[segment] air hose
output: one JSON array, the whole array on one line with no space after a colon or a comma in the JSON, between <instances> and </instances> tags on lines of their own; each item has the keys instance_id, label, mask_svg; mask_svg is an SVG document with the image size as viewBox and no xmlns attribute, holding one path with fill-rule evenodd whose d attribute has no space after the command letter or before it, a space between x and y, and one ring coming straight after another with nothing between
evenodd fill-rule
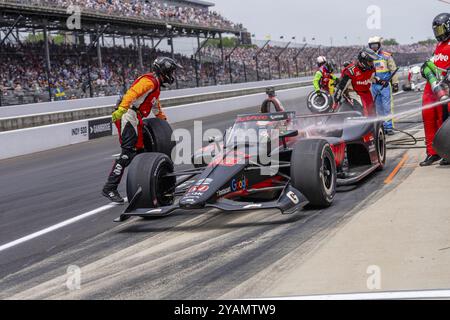
<instances>
[{"instance_id":1,"label":"air hose","mask_svg":"<svg viewBox=\"0 0 450 320\"><path fill-rule=\"evenodd\" d=\"M388 141L386 142L387 148L388 149L422 149L426 147L424 146L419 146L417 145L419 141L423 141L426 139L423 137L416 138L411 134L405 131L398 129L393 129L393 131L397 132L402 133L408 137L405 137L405 138Z\"/></svg>"}]
</instances>

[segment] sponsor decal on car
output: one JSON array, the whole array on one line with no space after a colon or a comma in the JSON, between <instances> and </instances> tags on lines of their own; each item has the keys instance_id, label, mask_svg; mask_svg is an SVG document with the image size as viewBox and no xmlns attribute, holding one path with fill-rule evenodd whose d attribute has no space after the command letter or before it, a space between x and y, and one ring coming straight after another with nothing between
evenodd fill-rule
<instances>
[{"instance_id":1,"label":"sponsor decal on car","mask_svg":"<svg viewBox=\"0 0 450 320\"><path fill-rule=\"evenodd\" d=\"M229 167L231 167L239 163L240 159L236 156L233 154L229 154L224 160L222 157L218 157L212 161L211 162L209 165L211 167L217 166L219 165Z\"/></svg>"},{"instance_id":2,"label":"sponsor decal on car","mask_svg":"<svg viewBox=\"0 0 450 320\"><path fill-rule=\"evenodd\" d=\"M293 204L297 204L299 203L299 199L297 195L293 192L291 191L287 193L286 196L291 200Z\"/></svg>"},{"instance_id":3,"label":"sponsor decal on car","mask_svg":"<svg viewBox=\"0 0 450 320\"><path fill-rule=\"evenodd\" d=\"M269 119L268 115L250 115L246 116L242 116L237 118L236 122L242 122L259 121L268 121L270 118Z\"/></svg>"},{"instance_id":4,"label":"sponsor decal on car","mask_svg":"<svg viewBox=\"0 0 450 320\"><path fill-rule=\"evenodd\" d=\"M276 114L270 115L271 120L275 121L286 120L288 118L288 114L287 113L283 113L281 114Z\"/></svg>"},{"instance_id":5,"label":"sponsor decal on car","mask_svg":"<svg viewBox=\"0 0 450 320\"><path fill-rule=\"evenodd\" d=\"M198 186L193 186L189 189L188 193L190 194L195 193L203 194L205 192L209 190L209 185L202 185Z\"/></svg>"},{"instance_id":6,"label":"sponsor decal on car","mask_svg":"<svg viewBox=\"0 0 450 320\"><path fill-rule=\"evenodd\" d=\"M194 193L189 193L189 197L195 198L199 198L203 196L204 193L200 192L192 192Z\"/></svg>"},{"instance_id":7,"label":"sponsor decal on car","mask_svg":"<svg viewBox=\"0 0 450 320\"><path fill-rule=\"evenodd\" d=\"M227 187L227 188L220 190L217 192L217 196L220 197L225 195L229 193L231 193L231 187Z\"/></svg>"},{"instance_id":8,"label":"sponsor decal on car","mask_svg":"<svg viewBox=\"0 0 450 320\"><path fill-rule=\"evenodd\" d=\"M206 185L210 185L213 181L213 179L209 178L204 178L206 179L201 179L196 182L195 185L197 186Z\"/></svg>"},{"instance_id":9,"label":"sponsor decal on car","mask_svg":"<svg viewBox=\"0 0 450 320\"><path fill-rule=\"evenodd\" d=\"M368 133L367 135L363 136L363 141L366 143L373 142L375 139L372 133Z\"/></svg>"},{"instance_id":10,"label":"sponsor decal on car","mask_svg":"<svg viewBox=\"0 0 450 320\"><path fill-rule=\"evenodd\" d=\"M248 179L244 176L240 177L242 178L232 180L230 185L232 193L233 192L244 190L247 190L248 186Z\"/></svg>"}]
</instances>

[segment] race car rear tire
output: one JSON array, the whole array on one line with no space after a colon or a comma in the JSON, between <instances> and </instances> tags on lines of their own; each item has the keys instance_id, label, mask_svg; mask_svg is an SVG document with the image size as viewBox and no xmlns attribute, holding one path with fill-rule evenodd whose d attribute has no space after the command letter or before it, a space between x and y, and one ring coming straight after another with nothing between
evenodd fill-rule
<instances>
[{"instance_id":1,"label":"race car rear tire","mask_svg":"<svg viewBox=\"0 0 450 320\"><path fill-rule=\"evenodd\" d=\"M308 200L311 205L324 208L329 207L332 203L336 194L337 176L336 164L333 152L330 145L326 140L320 139L308 139L297 142L292 153L291 164L291 180L292 186L299 190Z\"/></svg>"},{"instance_id":2,"label":"race car rear tire","mask_svg":"<svg viewBox=\"0 0 450 320\"><path fill-rule=\"evenodd\" d=\"M386 163L386 149L387 151L386 144L386 137L383 124L379 124L381 125L378 125L376 141L376 147L378 158L380 165L377 170L381 172L384 168Z\"/></svg>"},{"instance_id":3,"label":"race car rear tire","mask_svg":"<svg viewBox=\"0 0 450 320\"><path fill-rule=\"evenodd\" d=\"M334 99L328 92L321 90L321 95L323 99L322 104L319 103L315 100L319 99L319 98L316 92L314 91L309 94L307 98L307 106L310 111L314 114L322 114L331 112L334 101Z\"/></svg>"},{"instance_id":4,"label":"race car rear tire","mask_svg":"<svg viewBox=\"0 0 450 320\"><path fill-rule=\"evenodd\" d=\"M176 142L172 141L172 136L173 130L168 122L157 118L144 119L144 143L146 152L155 152L164 154L171 158L171 154Z\"/></svg>"},{"instance_id":5,"label":"race car rear tire","mask_svg":"<svg viewBox=\"0 0 450 320\"><path fill-rule=\"evenodd\" d=\"M127 197L130 202L141 187L143 192L135 204L135 208L156 208L173 204L176 179L175 177L163 177L169 173L173 173L174 169L173 163L167 155L159 153L142 153L134 158L129 168L127 178Z\"/></svg>"},{"instance_id":6,"label":"race car rear tire","mask_svg":"<svg viewBox=\"0 0 450 320\"><path fill-rule=\"evenodd\" d=\"M448 161L450 161L450 138L449 140L450 132L450 119L447 119L444 123L440 128L436 134L433 143L433 147L440 156Z\"/></svg>"}]
</instances>

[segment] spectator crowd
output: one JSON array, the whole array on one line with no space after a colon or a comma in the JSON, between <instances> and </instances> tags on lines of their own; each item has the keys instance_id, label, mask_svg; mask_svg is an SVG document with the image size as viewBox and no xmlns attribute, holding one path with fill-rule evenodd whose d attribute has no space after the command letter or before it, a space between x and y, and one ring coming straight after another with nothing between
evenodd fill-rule
<instances>
[{"instance_id":1,"label":"spectator crowd","mask_svg":"<svg viewBox=\"0 0 450 320\"><path fill-rule=\"evenodd\" d=\"M25 43L19 46L9 44L1 47L0 72L2 76L0 85L2 105L46 101L51 94L53 99L71 99L89 97L92 89L92 96L118 95L125 90L140 73L149 71L153 59L159 55L171 56L169 52L155 51L145 45L143 49L144 69L140 70L137 48L132 45L125 47L103 47L101 68L94 49L89 58L80 54L86 50L85 46L50 44L51 64L48 74L43 51L43 42ZM201 52L201 58L176 54L175 57L184 68L177 76L179 88L194 87L198 84L202 86L257 80L257 65L255 57L258 51L258 74L260 80L312 74L315 70L315 58L319 55L325 55L339 67L346 61L353 60L361 47L341 47L321 48L315 47L289 48L282 52L283 48L270 45L263 50L255 46L238 47L229 57L233 49L223 48L226 63L222 64L222 49L215 47L206 46ZM432 46L405 45L385 48L393 53L399 65L407 65L421 62L431 55ZM230 77L230 59L231 61L231 80Z\"/></svg>"},{"instance_id":2,"label":"spectator crowd","mask_svg":"<svg viewBox=\"0 0 450 320\"><path fill-rule=\"evenodd\" d=\"M146 45L142 47L143 66L141 67L136 43L128 46L102 46L100 60L95 49L91 50L88 55L81 55L87 50L85 45L50 43L50 65L48 69L44 52L44 43L40 41L25 41L20 44L10 42L0 47L0 105L17 104L47 101L50 97L55 100L82 98L92 96L116 95L122 93L140 73L149 71L154 58L159 55L171 56L170 52L155 51ZM175 57L184 68L178 75L176 87L181 88L280 78L312 74L316 70L315 59L318 55L325 55L339 67L346 61L353 60L361 47L321 47L305 46L285 48L269 45L262 50L256 46L242 46L235 48L221 48L213 44L207 44L201 51L199 55L194 57L175 53ZM216 12L210 11L207 6L185 0L7 0L8 2L45 7L55 7L66 8L70 5L78 5L84 10L118 16L173 21L198 26L243 30L242 25L232 23ZM386 46L386 50L393 52L399 65L408 65L423 61L432 54L432 45L406 45Z\"/></svg>"}]
</instances>

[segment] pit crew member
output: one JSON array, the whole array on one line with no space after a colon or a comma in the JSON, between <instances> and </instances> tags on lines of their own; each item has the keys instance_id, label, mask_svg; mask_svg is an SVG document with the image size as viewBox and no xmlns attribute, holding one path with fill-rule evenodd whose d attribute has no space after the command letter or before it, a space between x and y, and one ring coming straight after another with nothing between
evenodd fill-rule
<instances>
[{"instance_id":1,"label":"pit crew member","mask_svg":"<svg viewBox=\"0 0 450 320\"><path fill-rule=\"evenodd\" d=\"M336 103L340 103L344 93L349 87L351 85L354 91L358 96L363 108L363 112L364 116L372 117L376 115L373 98L371 91L371 86L374 79L375 70L374 63L378 58L375 52L365 47L358 55L357 61L352 63L343 69L341 77L334 97Z\"/></svg>"},{"instance_id":2,"label":"pit crew member","mask_svg":"<svg viewBox=\"0 0 450 320\"><path fill-rule=\"evenodd\" d=\"M149 116L152 110L156 109L155 116L160 119L167 120L166 116L162 109L159 101L161 88L166 84L170 85L174 83L175 79L174 72L181 67L177 62L170 58L164 57L159 57L154 61L153 66L154 72L145 74L140 77L133 83L120 102L117 109L112 115L112 120L117 126L122 151L119 157L115 162L106 183L103 188L102 194L111 201L117 203L123 203L124 200L117 190L123 176L125 168L129 166L131 162L136 155L144 150L143 127L143 119Z\"/></svg>"},{"instance_id":3,"label":"pit crew member","mask_svg":"<svg viewBox=\"0 0 450 320\"><path fill-rule=\"evenodd\" d=\"M374 51L378 55L378 59L375 62L375 81L372 86L372 94L375 98L375 102L377 114L384 117L389 116L393 113L393 109L394 103L392 93L395 93L399 91L399 79L397 75L393 74L397 68L395 61L392 56L392 54L382 49L382 38L377 36L369 39L368 44L370 49ZM390 119L384 123L385 132L390 135L394 134L393 129L393 121ZM386 82L390 81L390 83Z\"/></svg>"},{"instance_id":4,"label":"pit crew member","mask_svg":"<svg viewBox=\"0 0 450 320\"><path fill-rule=\"evenodd\" d=\"M447 77L448 71L450 67L450 13L442 13L435 18L432 25L433 31L438 43L433 57L422 66L422 75L427 81L424 91L423 98L423 106L425 106L448 99L448 90L440 84L443 77ZM427 151L427 156L425 160L419 164L422 166L430 166L441 159L432 146L434 138L439 128L442 126L444 118L444 108L448 108L448 102L443 106L439 106L431 108L424 108L422 112L424 126ZM440 164L446 165L450 164L444 158Z\"/></svg>"},{"instance_id":5,"label":"pit crew member","mask_svg":"<svg viewBox=\"0 0 450 320\"><path fill-rule=\"evenodd\" d=\"M316 92L318 93L322 90L327 92L334 95L334 87L336 82L338 78L333 74L334 70L333 65L327 61L326 57L320 55L317 59L318 70L315 75L313 81L313 85Z\"/></svg>"}]
</instances>

